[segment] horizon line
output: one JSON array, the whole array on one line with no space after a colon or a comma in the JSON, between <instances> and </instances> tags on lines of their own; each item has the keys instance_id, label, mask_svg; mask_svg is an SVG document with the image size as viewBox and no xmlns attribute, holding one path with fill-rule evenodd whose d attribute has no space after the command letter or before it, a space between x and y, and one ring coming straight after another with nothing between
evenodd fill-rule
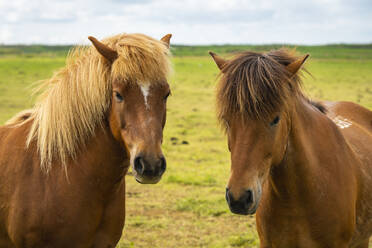
<instances>
[{"instance_id":1,"label":"horizon line","mask_svg":"<svg viewBox=\"0 0 372 248\"><path fill-rule=\"evenodd\" d=\"M185 44L179 43L171 44L171 46L182 46L189 47L196 46L200 47L215 46L278 46L282 45L295 46L321 46L344 45L356 45L360 46L367 45L367 46L372 45L372 41L370 42L356 42L350 43L346 42L324 43L309 44L289 43L282 42L274 43L259 43L261 44L255 43L230 43L212 44L214 43L208 44ZM71 43L61 44L36 43L1 43L0 41L0 47L13 46L61 46L59 47L66 46L82 46L87 45L87 46L91 45L89 43L85 44L75 44Z\"/></svg>"}]
</instances>

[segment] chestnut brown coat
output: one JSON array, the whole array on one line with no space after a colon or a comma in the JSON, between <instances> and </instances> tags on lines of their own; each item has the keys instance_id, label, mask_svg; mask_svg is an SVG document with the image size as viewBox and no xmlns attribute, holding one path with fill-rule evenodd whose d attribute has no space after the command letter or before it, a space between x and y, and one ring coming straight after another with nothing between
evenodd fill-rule
<instances>
[{"instance_id":1,"label":"chestnut brown coat","mask_svg":"<svg viewBox=\"0 0 372 248\"><path fill-rule=\"evenodd\" d=\"M106 39L101 42L93 37L89 37L94 46L77 48L70 53L66 67L55 73L51 79L45 81L41 97L33 109L22 112L0 128L0 247L54 247L115 247L121 236L125 217L125 176L131 163L136 180L141 183L157 183L165 170L165 159L161 152L162 132L165 123L166 109L166 99L169 94L167 78L170 69L169 56L169 34L160 41L141 34L121 34Z\"/></svg>"},{"instance_id":2,"label":"chestnut brown coat","mask_svg":"<svg viewBox=\"0 0 372 248\"><path fill-rule=\"evenodd\" d=\"M372 111L351 102L329 102L317 103L309 100L301 91L301 68L308 56L297 57L289 51L282 49L265 53L245 52L230 60L225 60L213 53L211 54L221 71L221 79L218 86L217 96L218 116L226 131L231 155L231 173L226 192L226 198L232 212L239 214L256 214L257 229L260 239L260 247L265 248L317 247L340 248L354 247L367 248L369 238L372 233Z\"/></svg>"}]
</instances>

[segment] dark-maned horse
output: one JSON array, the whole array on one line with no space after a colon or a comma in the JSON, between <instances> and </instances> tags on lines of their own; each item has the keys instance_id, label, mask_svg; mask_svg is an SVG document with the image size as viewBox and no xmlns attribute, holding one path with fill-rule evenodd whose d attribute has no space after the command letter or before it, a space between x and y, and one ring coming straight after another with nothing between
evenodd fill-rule
<instances>
[{"instance_id":1,"label":"dark-maned horse","mask_svg":"<svg viewBox=\"0 0 372 248\"><path fill-rule=\"evenodd\" d=\"M232 212L238 214L256 214L257 229L262 247L328 247L339 248L354 247L367 248L369 238L372 232L372 112L356 104L348 102L313 103L301 91L300 70L308 55L298 58L289 50L281 49L266 53L243 52L231 60L225 60L211 52L211 54L221 71L221 76L217 92L218 118L226 128L229 149L231 153L231 173L226 192L226 199Z\"/></svg>"},{"instance_id":2,"label":"dark-maned horse","mask_svg":"<svg viewBox=\"0 0 372 248\"><path fill-rule=\"evenodd\" d=\"M101 42L93 37L89 37L95 47L79 47L70 53L65 68L61 69L45 82L42 95L33 109L20 113L0 129L0 247L115 247L121 235L125 217L125 175L131 163L137 181L141 183L157 183L167 167L161 150L162 132L166 119L166 101L170 91L167 81L167 76L170 70L169 43L171 35L167 35L159 41L141 34L121 34L106 39Z\"/></svg>"}]
</instances>

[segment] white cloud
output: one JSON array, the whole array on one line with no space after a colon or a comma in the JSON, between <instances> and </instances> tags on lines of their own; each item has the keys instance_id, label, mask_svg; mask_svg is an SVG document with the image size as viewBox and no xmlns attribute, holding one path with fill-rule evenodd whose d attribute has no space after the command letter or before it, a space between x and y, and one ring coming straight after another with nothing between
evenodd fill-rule
<instances>
[{"instance_id":1,"label":"white cloud","mask_svg":"<svg viewBox=\"0 0 372 248\"><path fill-rule=\"evenodd\" d=\"M83 0L57 0L53 1L45 0L16 0L8 1L0 0L0 43L41 43L56 44L87 43L87 35L93 35L99 38L122 32L141 32L158 38L167 33L173 33L173 42L181 44L262 43L289 43L306 44L348 42L372 42L372 1L368 0L311 0L307 1L285 0L278 1L270 0L255 1L251 0L187 0L183 1L165 0L111 0L105 1L93 0L89 1Z\"/></svg>"},{"instance_id":2,"label":"white cloud","mask_svg":"<svg viewBox=\"0 0 372 248\"><path fill-rule=\"evenodd\" d=\"M11 40L12 36L12 35L11 31L7 25L5 25L0 28L0 44L3 43L7 42L5 41Z\"/></svg>"}]
</instances>

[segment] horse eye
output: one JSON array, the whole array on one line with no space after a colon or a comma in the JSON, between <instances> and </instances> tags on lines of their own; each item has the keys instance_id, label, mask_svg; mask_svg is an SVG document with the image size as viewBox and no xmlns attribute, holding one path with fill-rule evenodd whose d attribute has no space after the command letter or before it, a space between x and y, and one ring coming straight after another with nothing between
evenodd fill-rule
<instances>
[{"instance_id":1,"label":"horse eye","mask_svg":"<svg viewBox=\"0 0 372 248\"><path fill-rule=\"evenodd\" d=\"M275 126L279 123L280 119L279 115L278 117L277 115L270 124L270 126Z\"/></svg>"},{"instance_id":2,"label":"horse eye","mask_svg":"<svg viewBox=\"0 0 372 248\"><path fill-rule=\"evenodd\" d=\"M165 101L170 95L172 93L169 91L164 98Z\"/></svg>"},{"instance_id":3,"label":"horse eye","mask_svg":"<svg viewBox=\"0 0 372 248\"><path fill-rule=\"evenodd\" d=\"M116 91L114 93L115 97L118 102L122 102L123 100L123 98L121 94Z\"/></svg>"}]
</instances>

